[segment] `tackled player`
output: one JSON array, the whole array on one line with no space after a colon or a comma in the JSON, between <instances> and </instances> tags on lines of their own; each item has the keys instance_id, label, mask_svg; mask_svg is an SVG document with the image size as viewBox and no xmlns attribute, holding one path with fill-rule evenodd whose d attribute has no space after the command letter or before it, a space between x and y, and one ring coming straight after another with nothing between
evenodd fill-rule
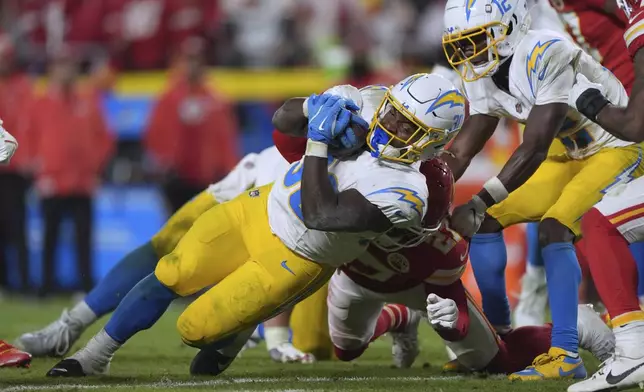
<instances>
[{"instance_id":1,"label":"tackled player","mask_svg":"<svg viewBox=\"0 0 644 392\"><path fill-rule=\"evenodd\" d=\"M371 241L389 229L400 227L425 235L430 234L420 225L426 209L427 191L424 178L414 163L422 158L433 156L460 127L464 113L464 97L442 77L424 74L408 77L393 88L382 92L380 105L374 110L330 94L314 95L299 104L299 114L293 118L306 126L308 140L306 157L292 166L275 185L253 189L229 202L217 205L199 217L171 253L160 260L154 273L141 280L120 303L107 325L78 352L57 364L48 372L49 376L79 376L105 373L114 354L123 343L136 333L153 325L174 298L193 294L208 286L215 285L192 303L179 318L177 325L184 342L201 349L190 368L196 374L219 374L229 366L258 323L305 298L326 282L336 267L352 260L364 251ZM368 138L370 149L346 161L328 157L328 146L340 139L348 147L353 147L351 125L370 129ZM440 105L444 96L460 98L460 105ZM370 126L363 118L373 119Z\"/></svg>"}]
</instances>

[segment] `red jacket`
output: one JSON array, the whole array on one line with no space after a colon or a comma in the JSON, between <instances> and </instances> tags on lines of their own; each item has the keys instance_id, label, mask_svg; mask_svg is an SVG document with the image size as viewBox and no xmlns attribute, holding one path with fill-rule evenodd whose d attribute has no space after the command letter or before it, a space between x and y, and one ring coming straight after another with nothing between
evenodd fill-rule
<instances>
[{"instance_id":1,"label":"red jacket","mask_svg":"<svg viewBox=\"0 0 644 392\"><path fill-rule=\"evenodd\" d=\"M175 83L167 92L162 95L153 110L145 135L145 146L162 167L173 170L180 178L195 185L204 187L221 178L233 168L239 159L237 133L238 125L231 106L227 101L208 90L207 86L192 87L185 82L180 81Z\"/></svg>"},{"instance_id":2,"label":"red jacket","mask_svg":"<svg viewBox=\"0 0 644 392\"><path fill-rule=\"evenodd\" d=\"M75 91L68 96L64 96L61 91L51 88L47 93L35 99L25 113L30 119L27 132L32 137L33 143L32 152L36 170L36 186L43 197L59 195L90 195L98 183L99 177L105 165L111 156L114 148L114 138L107 128L97 94L90 92Z\"/></svg>"},{"instance_id":3,"label":"red jacket","mask_svg":"<svg viewBox=\"0 0 644 392\"><path fill-rule=\"evenodd\" d=\"M19 147L8 166L0 165L0 171L5 172L9 171L14 172L18 170L26 171L29 168L30 146L32 139L26 132L27 128L25 125L28 119L24 118L25 112L23 108L28 105L33 96L33 87L29 78L23 74L16 74L4 80L0 80L0 117L3 121L3 127L18 140Z\"/></svg>"}]
</instances>

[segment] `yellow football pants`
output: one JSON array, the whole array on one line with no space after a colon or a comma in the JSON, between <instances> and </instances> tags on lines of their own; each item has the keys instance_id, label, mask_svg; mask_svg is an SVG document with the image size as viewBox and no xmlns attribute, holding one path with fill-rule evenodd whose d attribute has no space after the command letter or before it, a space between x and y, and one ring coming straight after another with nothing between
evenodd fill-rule
<instances>
[{"instance_id":1,"label":"yellow football pants","mask_svg":"<svg viewBox=\"0 0 644 392\"><path fill-rule=\"evenodd\" d=\"M327 300L328 284L326 284L309 297L295 306L291 315L290 324L292 331L292 342L295 347L304 352L314 354L317 360L326 360L331 358L333 354L333 345L330 339L327 316L328 312L327 307Z\"/></svg>"},{"instance_id":2,"label":"yellow football pants","mask_svg":"<svg viewBox=\"0 0 644 392\"><path fill-rule=\"evenodd\" d=\"M206 211L213 207L217 202L212 194L205 190L190 201L183 205L179 210L175 212L161 229L153 237L151 241L157 256L160 258L170 253L175 248L179 241L188 231L196 220Z\"/></svg>"},{"instance_id":3,"label":"yellow football pants","mask_svg":"<svg viewBox=\"0 0 644 392\"><path fill-rule=\"evenodd\" d=\"M602 199L603 195L614 186L641 176L644 172L641 145L632 145L626 147L606 148L589 157L579 160L574 160L565 156L548 156L531 178L513 192L502 202L488 209L487 213L494 218L504 227L524 222L537 221L548 218L553 218L566 226L577 236L581 234L580 219L586 212Z\"/></svg>"},{"instance_id":4,"label":"yellow football pants","mask_svg":"<svg viewBox=\"0 0 644 392\"><path fill-rule=\"evenodd\" d=\"M215 285L190 304L178 319L177 327L185 343L196 346L217 341L254 326L302 300L316 291L330 279L334 269L305 259L290 251L272 232L268 223L267 202L272 184L246 192L229 202L216 205L205 212L196 220L174 249L158 262L155 273L160 282L181 296L191 295L209 286Z\"/></svg>"}]
</instances>

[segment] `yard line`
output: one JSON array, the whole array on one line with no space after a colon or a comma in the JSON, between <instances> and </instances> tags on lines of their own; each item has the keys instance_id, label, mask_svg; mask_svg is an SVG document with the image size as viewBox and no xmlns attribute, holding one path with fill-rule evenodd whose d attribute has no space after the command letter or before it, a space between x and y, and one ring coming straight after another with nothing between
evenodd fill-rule
<instances>
[{"instance_id":1,"label":"yard line","mask_svg":"<svg viewBox=\"0 0 644 392\"><path fill-rule=\"evenodd\" d=\"M22 385L0 389L0 392L47 391L64 390L92 390L104 388L114 389L119 388L134 388L167 389L203 387L226 385L252 384L285 383L299 382L314 383L347 382L380 381L424 381L455 380L462 379L462 377L456 376L451 377L435 376L433 377L340 377L335 378L327 377L316 377L254 378L221 379L215 380L193 381L178 381L162 380L158 382L150 383L89 384L58 384L44 385L40 384L32 385ZM281 391L288 391L292 392L301 391L298 389L287 389ZM269 389L275 391L279 389ZM258 392L256 389L252 392Z\"/></svg>"}]
</instances>

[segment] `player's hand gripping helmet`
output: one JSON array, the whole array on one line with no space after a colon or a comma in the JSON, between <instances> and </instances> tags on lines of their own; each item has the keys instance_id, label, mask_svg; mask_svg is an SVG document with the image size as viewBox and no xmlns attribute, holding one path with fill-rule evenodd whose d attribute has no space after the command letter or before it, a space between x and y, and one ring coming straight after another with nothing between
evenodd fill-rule
<instances>
[{"instance_id":1,"label":"player's hand gripping helmet","mask_svg":"<svg viewBox=\"0 0 644 392\"><path fill-rule=\"evenodd\" d=\"M514 53L519 43L528 31L531 20L526 0L448 0L444 17L444 26L445 30L442 40L443 48L449 62L465 81L473 81L483 77L493 75L502 63Z\"/></svg>"},{"instance_id":2,"label":"player's hand gripping helmet","mask_svg":"<svg viewBox=\"0 0 644 392\"><path fill-rule=\"evenodd\" d=\"M453 84L440 75L420 73L406 78L388 89L374 114L367 137L367 142L373 156L382 159L407 163L430 159L435 156L456 133L462 125L465 112L465 98Z\"/></svg>"},{"instance_id":3,"label":"player's hand gripping helmet","mask_svg":"<svg viewBox=\"0 0 644 392\"><path fill-rule=\"evenodd\" d=\"M422 227L397 230L393 230L380 237L374 241L374 245L383 250L390 252L409 247L414 247L425 241L428 237L439 229L449 215L451 209L454 196L454 181L453 174L446 162L439 158L434 158L422 163L420 170L425 176L428 190L427 211L422 222Z\"/></svg>"}]
</instances>

